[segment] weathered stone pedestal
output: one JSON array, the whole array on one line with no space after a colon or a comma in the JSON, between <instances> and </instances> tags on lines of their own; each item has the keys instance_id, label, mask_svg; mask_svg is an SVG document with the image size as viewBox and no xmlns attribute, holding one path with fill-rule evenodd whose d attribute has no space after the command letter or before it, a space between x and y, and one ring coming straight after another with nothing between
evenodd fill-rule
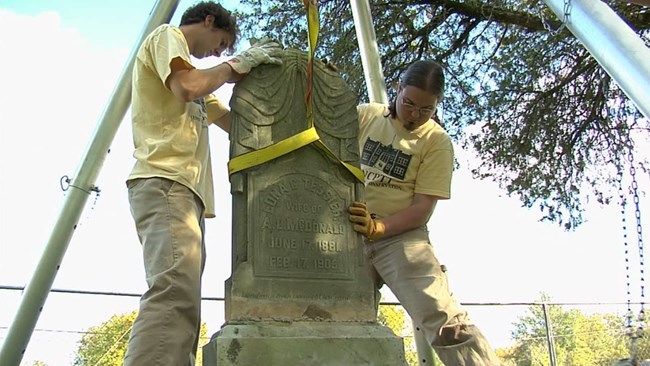
<instances>
[{"instance_id":1,"label":"weathered stone pedestal","mask_svg":"<svg viewBox=\"0 0 650 366\"><path fill-rule=\"evenodd\" d=\"M372 324L331 324L319 322L308 322L277 324L262 322L255 324L230 324L223 327L203 350L204 354L203 359L204 365L261 365L328 366L357 365L362 366L389 365L405 365L404 359L400 358L403 353L403 345L389 329Z\"/></svg>"},{"instance_id":2,"label":"weathered stone pedestal","mask_svg":"<svg viewBox=\"0 0 650 366\"><path fill-rule=\"evenodd\" d=\"M203 349L204 366L289 366L406 365L402 339L376 321L377 293L363 257L363 242L348 220L347 208L354 200L363 200L363 186L341 162L359 167L357 99L337 73L320 62L314 64L313 119L319 137L329 152L312 143L264 163L236 172L230 176L233 210L232 275L226 282L225 303L226 323ZM266 65L256 68L234 88L232 100L231 158L263 149L308 129L305 105L306 55L296 50L285 50L282 67Z\"/></svg>"}]
</instances>

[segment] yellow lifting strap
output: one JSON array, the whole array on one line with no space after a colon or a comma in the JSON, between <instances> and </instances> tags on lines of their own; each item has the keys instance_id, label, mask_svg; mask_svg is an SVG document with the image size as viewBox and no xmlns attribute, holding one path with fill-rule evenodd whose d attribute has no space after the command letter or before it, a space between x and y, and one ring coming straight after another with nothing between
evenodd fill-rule
<instances>
[{"instance_id":1,"label":"yellow lifting strap","mask_svg":"<svg viewBox=\"0 0 650 366\"><path fill-rule=\"evenodd\" d=\"M307 56L307 90L305 100L307 112L307 117L308 129L276 143L261 149L237 156L228 162L228 167L229 175L264 163L274 159L312 143L324 152L331 158L339 162L361 182L364 182L364 175L361 169L339 159L321 140L313 124L312 95L313 55L317 44L319 29L319 18L317 6L317 0L303 0L307 12L308 28L308 44L309 48Z\"/></svg>"},{"instance_id":2,"label":"yellow lifting strap","mask_svg":"<svg viewBox=\"0 0 650 366\"><path fill-rule=\"evenodd\" d=\"M261 149L237 156L228 162L229 175L230 174L255 166L259 165L279 157L320 139L315 128L311 128L271 145Z\"/></svg>"}]
</instances>

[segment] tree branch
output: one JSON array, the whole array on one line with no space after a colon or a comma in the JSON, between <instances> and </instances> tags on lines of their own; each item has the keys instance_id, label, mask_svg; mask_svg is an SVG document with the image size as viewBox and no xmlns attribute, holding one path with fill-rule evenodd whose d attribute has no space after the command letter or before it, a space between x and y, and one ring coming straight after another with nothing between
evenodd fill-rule
<instances>
[{"instance_id":1,"label":"tree branch","mask_svg":"<svg viewBox=\"0 0 650 366\"><path fill-rule=\"evenodd\" d=\"M501 24L509 24L520 27L527 31L534 32L548 32L545 22L536 14L529 12L516 10L492 5L488 2L484 2L479 0L470 0L463 2L444 0L420 0L416 1L405 1L406 5L430 5L436 7L443 7L447 12L484 20L493 20ZM631 26L638 30L649 28L650 11L644 11L643 7L637 5L638 11L632 11L632 13L622 14ZM650 2L650 0L641 0L637 1L622 1L625 3L634 3L647 6L645 3ZM545 21L556 30L562 24L557 21ZM563 32L570 33L566 28Z\"/></svg>"},{"instance_id":2,"label":"tree branch","mask_svg":"<svg viewBox=\"0 0 650 366\"><path fill-rule=\"evenodd\" d=\"M539 17L531 13L499 7L488 4L475 0L470 0L465 2L461 2L445 0L421 0L419 1L410 2L411 4L432 5L430 6L444 7L447 12L453 13L479 19L486 20L490 19L502 24L509 24L518 26L532 32L547 32L544 24Z\"/></svg>"}]
</instances>

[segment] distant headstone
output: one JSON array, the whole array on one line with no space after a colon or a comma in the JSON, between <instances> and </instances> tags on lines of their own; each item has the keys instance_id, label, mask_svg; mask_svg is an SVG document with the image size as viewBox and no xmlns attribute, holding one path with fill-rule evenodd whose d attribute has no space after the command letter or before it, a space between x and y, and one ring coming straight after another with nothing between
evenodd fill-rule
<instances>
[{"instance_id":1,"label":"distant headstone","mask_svg":"<svg viewBox=\"0 0 650 366\"><path fill-rule=\"evenodd\" d=\"M359 167L357 99L335 69L316 60L313 77L313 121L320 140L328 149L320 148L317 143L310 143L271 160L236 172L230 176L233 207L232 275L226 282L226 323L204 349L204 365L405 365L402 340L376 321L377 294L364 261L363 242L348 220L347 207L355 200L363 200L363 185L341 162ZM306 53L290 49L284 51L283 66L264 65L256 68L234 88L231 103L231 159L248 154L258 154L252 161L265 158L263 151L310 128L306 112ZM265 355L265 362L259 363L260 351Z\"/></svg>"}]
</instances>

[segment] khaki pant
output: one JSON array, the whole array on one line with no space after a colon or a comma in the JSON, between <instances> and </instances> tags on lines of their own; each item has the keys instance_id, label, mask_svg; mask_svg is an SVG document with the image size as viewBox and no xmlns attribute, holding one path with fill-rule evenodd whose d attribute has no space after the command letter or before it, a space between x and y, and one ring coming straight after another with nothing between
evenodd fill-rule
<instances>
[{"instance_id":1,"label":"khaki pant","mask_svg":"<svg viewBox=\"0 0 650 366\"><path fill-rule=\"evenodd\" d=\"M447 275L436 258L426 230L422 228L385 239L366 243L365 250L367 260L372 264L372 274L379 288L384 283L390 288L414 322L418 325L440 359L446 366L499 366L500 362L489 344L478 328L470 323L466 312L454 298L448 287Z\"/></svg>"},{"instance_id":2,"label":"khaki pant","mask_svg":"<svg viewBox=\"0 0 650 366\"><path fill-rule=\"evenodd\" d=\"M201 279L205 262L204 227L204 208L200 199L189 189L181 184L162 178L134 179L128 182L130 205L140 242L142 246L146 278L148 289L141 298L139 312L132 329L124 362L128 366L186 366L193 365L198 342L200 325Z\"/></svg>"}]
</instances>

